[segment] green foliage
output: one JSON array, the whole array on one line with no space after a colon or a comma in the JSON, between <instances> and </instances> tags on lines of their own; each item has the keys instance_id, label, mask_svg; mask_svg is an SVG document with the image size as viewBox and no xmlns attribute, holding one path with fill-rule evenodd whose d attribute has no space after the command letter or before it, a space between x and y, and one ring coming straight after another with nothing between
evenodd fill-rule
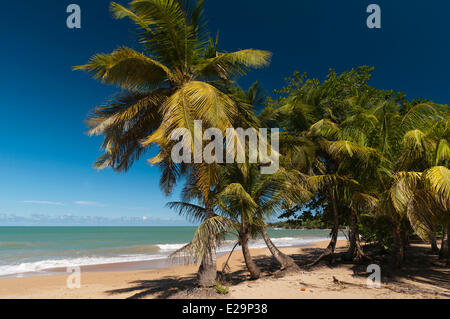
<instances>
[{"instance_id":1,"label":"green foliage","mask_svg":"<svg viewBox=\"0 0 450 319\"><path fill-rule=\"evenodd\" d=\"M219 294L226 295L229 293L229 288L230 288L229 286L225 286L223 285L219 282L217 282L215 286L216 290Z\"/></svg>"},{"instance_id":2,"label":"green foliage","mask_svg":"<svg viewBox=\"0 0 450 319\"><path fill-rule=\"evenodd\" d=\"M235 52L219 52L219 37L212 39L207 32L202 1L158 0L133 0L126 7L112 1L110 9L116 19L128 18L136 25L140 51L122 46L109 54L96 54L86 64L73 68L85 71L95 79L121 89L117 95L92 111L87 120L90 135L103 135L103 153L94 165L98 169L112 168L117 171L126 171L152 147L156 146L160 153L148 162L161 168L160 187L168 195L180 180L186 181L182 201L168 204L181 214L201 224L192 242L181 250L198 260L217 245L228 231L240 237L257 234L266 225L264 221L279 215L290 220L277 225L310 228L349 226L356 215L358 230L366 242L378 241L384 246L389 246L393 239L391 225L407 234L412 230L426 241L450 223L450 108L422 98L410 100L401 92L377 89L369 85L374 68L363 66L338 74L332 68L324 82L297 72L286 80L286 87L274 92L275 96L266 99L266 107L258 115L257 109L265 99L257 82L246 91L237 86L235 80L249 70L269 65L272 53L262 50L246 49ZM280 141L281 169L272 176L261 176L258 165L225 164L177 164L172 161L171 152L175 142L169 138L179 128L194 132L194 120L202 120L204 128L217 128L223 133L231 127L281 127Z\"/></svg>"},{"instance_id":3,"label":"green foliage","mask_svg":"<svg viewBox=\"0 0 450 319\"><path fill-rule=\"evenodd\" d=\"M359 217L360 222L359 227L359 231L361 235L363 240L368 243L377 242L383 247L388 250L392 243L391 223L389 218L385 216L376 217L372 215L366 214L361 214Z\"/></svg>"},{"instance_id":4,"label":"green foliage","mask_svg":"<svg viewBox=\"0 0 450 319\"><path fill-rule=\"evenodd\" d=\"M263 50L246 49L235 52L218 52L218 37L214 40L210 38L207 31L203 8L204 0L196 1L166 0L133 0L126 6L113 2L109 5L115 19L129 19L135 23L140 47L140 51L122 46L109 54L95 54L87 64L75 67L74 70L84 70L95 79L107 84L116 86L121 89L115 98L96 108L90 114L87 122L90 134L103 135L105 140L102 146L104 153L95 164L95 168L102 169L110 167L117 171L127 171L151 146L157 146L161 152L149 161L153 165L158 165L162 170L160 186L167 195L173 190L176 184L189 170L185 165L176 164L171 160L170 151L174 144L170 137L175 130L182 128L193 132L194 120L202 120L205 126L218 128L224 132L227 128L234 127L244 107L235 101L225 88L239 76L254 68L262 68L270 63L271 53ZM197 169L196 182L207 198L210 186L215 183L216 171L212 165L199 165Z\"/></svg>"},{"instance_id":5,"label":"green foliage","mask_svg":"<svg viewBox=\"0 0 450 319\"><path fill-rule=\"evenodd\" d=\"M308 175L305 186L315 195L309 202L299 202L295 205L285 208L281 218L295 218L278 225L301 227L306 225L301 216L310 210L321 212L324 225L331 225L333 220L332 201L336 199L340 225L348 225L349 212L354 211L359 217L358 227L363 239L369 242L380 241L383 246L389 246L392 241L392 224L403 225L402 232L407 233L412 227L419 236L428 241L434 231L449 223L450 178L449 163L449 107L424 99L407 100L405 95L400 92L381 90L371 87L368 83L372 76L373 68L362 66L339 75L331 69L326 80L309 79L307 75L295 72L293 78L286 78L287 86L274 92L278 97L268 99L266 109L260 115L260 119L264 124L282 128L281 150L283 157L283 165L297 169Z\"/></svg>"},{"instance_id":6,"label":"green foliage","mask_svg":"<svg viewBox=\"0 0 450 319\"><path fill-rule=\"evenodd\" d=\"M325 223L320 219L313 219L309 220L291 220L279 222L271 223L269 223L269 227L276 228L297 229L325 229L327 228Z\"/></svg>"}]
</instances>

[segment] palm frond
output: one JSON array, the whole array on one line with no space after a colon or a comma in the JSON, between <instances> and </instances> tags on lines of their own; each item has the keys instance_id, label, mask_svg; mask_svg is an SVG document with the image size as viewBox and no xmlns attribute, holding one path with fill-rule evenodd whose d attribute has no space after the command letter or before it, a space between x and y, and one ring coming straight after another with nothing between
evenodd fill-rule
<instances>
[{"instance_id":1,"label":"palm frond","mask_svg":"<svg viewBox=\"0 0 450 319\"><path fill-rule=\"evenodd\" d=\"M389 197L392 204L396 211L401 215L406 214L406 210L408 202L413 195L415 190L419 188L422 182L422 174L418 172L398 172L394 177L394 182L393 186L389 190Z\"/></svg>"},{"instance_id":2,"label":"palm frond","mask_svg":"<svg viewBox=\"0 0 450 319\"><path fill-rule=\"evenodd\" d=\"M437 200L442 206L445 210L450 211L450 170L447 168L442 166L438 166L430 169L424 172L424 178L426 182L426 186L435 196Z\"/></svg>"},{"instance_id":3,"label":"palm frond","mask_svg":"<svg viewBox=\"0 0 450 319\"><path fill-rule=\"evenodd\" d=\"M109 54L97 54L93 56L87 64L74 67L74 70L85 70L96 79L100 79L104 84L113 84L125 89L131 89L142 88L147 89L157 87L174 78L169 69L164 65L142 53L136 51L130 48L122 47Z\"/></svg>"},{"instance_id":4,"label":"palm frond","mask_svg":"<svg viewBox=\"0 0 450 319\"><path fill-rule=\"evenodd\" d=\"M331 187L339 185L347 187L354 187L360 185L356 180L335 174L329 174L327 175L318 175L312 176L307 178L306 184L307 184L309 189L314 192L317 192L326 188L327 187Z\"/></svg>"},{"instance_id":5,"label":"palm frond","mask_svg":"<svg viewBox=\"0 0 450 319\"><path fill-rule=\"evenodd\" d=\"M327 119L323 119L316 123L311 126L309 130L309 135L316 136L322 136L328 139L333 140L338 139L341 134L341 131L337 124Z\"/></svg>"},{"instance_id":6,"label":"palm frond","mask_svg":"<svg viewBox=\"0 0 450 319\"><path fill-rule=\"evenodd\" d=\"M437 226L441 217L440 212L432 193L424 190L420 190L415 192L408 202L407 211L407 216L409 220L411 225L416 233L425 241L429 241L434 230Z\"/></svg>"},{"instance_id":7,"label":"palm frond","mask_svg":"<svg viewBox=\"0 0 450 319\"><path fill-rule=\"evenodd\" d=\"M192 58L191 53L196 42L194 29L188 23L188 18L183 8L178 0L135 0L129 3L130 10L140 17L146 22L150 22L148 25L150 31L146 29L141 34L140 41L142 45L162 62L173 69L181 69L186 67L190 63Z\"/></svg>"},{"instance_id":8,"label":"palm frond","mask_svg":"<svg viewBox=\"0 0 450 319\"><path fill-rule=\"evenodd\" d=\"M351 206L358 211L364 211L368 212L372 211L377 207L379 200L375 197L368 194L363 193L359 192L354 192L352 197L352 201Z\"/></svg>"},{"instance_id":9,"label":"palm frond","mask_svg":"<svg viewBox=\"0 0 450 319\"><path fill-rule=\"evenodd\" d=\"M436 165L437 166L444 163L450 163L450 146L447 140L442 138L439 142L436 152L435 166Z\"/></svg>"},{"instance_id":10,"label":"palm frond","mask_svg":"<svg viewBox=\"0 0 450 319\"><path fill-rule=\"evenodd\" d=\"M155 22L153 18L146 16L148 17L143 17L136 14L136 13L129 9L115 2L111 2L110 6L110 10L115 18L118 19L129 18L137 24L139 28L151 33L152 31L150 27L148 26L155 24Z\"/></svg>"},{"instance_id":11,"label":"palm frond","mask_svg":"<svg viewBox=\"0 0 450 319\"><path fill-rule=\"evenodd\" d=\"M203 222L205 219L206 213L206 209L203 207L194 204L183 202L170 202L165 206L167 206L171 209L177 211L179 215L184 216L191 222Z\"/></svg>"},{"instance_id":12,"label":"palm frond","mask_svg":"<svg viewBox=\"0 0 450 319\"><path fill-rule=\"evenodd\" d=\"M407 130L420 129L424 129L431 126L433 122L440 118L439 114L434 106L430 104L426 103L422 103L415 106L411 108L403 118L401 123L402 127Z\"/></svg>"},{"instance_id":13,"label":"palm frond","mask_svg":"<svg viewBox=\"0 0 450 319\"><path fill-rule=\"evenodd\" d=\"M215 216L204 221L197 229L193 239L190 243L170 255L171 259L178 256L183 256L185 261L188 263L194 263L199 261L209 252L211 247L216 247L220 244L224 234L228 232L233 226L232 221L222 216Z\"/></svg>"},{"instance_id":14,"label":"palm frond","mask_svg":"<svg viewBox=\"0 0 450 319\"><path fill-rule=\"evenodd\" d=\"M104 140L101 148L106 152L98 160L95 164L94 168L101 169L111 167L117 171L125 171L129 169L135 160L138 160L146 152L146 148L141 145L139 141L150 134L158 128L161 122L161 118L159 112L160 103L165 99L164 95L157 91L153 93L147 94L135 92L125 92L118 95L113 99L107 102L90 113L87 122L90 135L104 135Z\"/></svg>"},{"instance_id":15,"label":"palm frond","mask_svg":"<svg viewBox=\"0 0 450 319\"><path fill-rule=\"evenodd\" d=\"M359 145L353 142L345 140L338 140L340 141L331 142L329 145L329 151L332 156L340 158L356 158L363 162L363 163L367 163L372 156L376 155L377 151L375 149L368 147Z\"/></svg>"},{"instance_id":16,"label":"palm frond","mask_svg":"<svg viewBox=\"0 0 450 319\"><path fill-rule=\"evenodd\" d=\"M224 191L221 192L218 196L219 200L229 207L237 208L237 213L241 213L242 208L247 209L255 209L259 206L254 200L251 195L247 193L247 192L241 184L237 183L234 183L227 186Z\"/></svg>"},{"instance_id":17,"label":"palm frond","mask_svg":"<svg viewBox=\"0 0 450 319\"><path fill-rule=\"evenodd\" d=\"M272 54L268 51L249 49L248 49L230 53L217 53L217 57L211 58L201 62L196 68L196 72L197 74L207 78L217 76L222 79L229 80L234 76L246 74L249 68L261 68L269 65Z\"/></svg>"}]
</instances>

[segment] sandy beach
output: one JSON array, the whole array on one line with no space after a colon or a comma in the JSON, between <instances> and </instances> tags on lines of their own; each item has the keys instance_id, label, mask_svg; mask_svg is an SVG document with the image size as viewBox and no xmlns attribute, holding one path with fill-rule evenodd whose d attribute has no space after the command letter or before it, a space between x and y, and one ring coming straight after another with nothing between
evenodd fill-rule
<instances>
[{"instance_id":1,"label":"sandy beach","mask_svg":"<svg viewBox=\"0 0 450 319\"><path fill-rule=\"evenodd\" d=\"M355 276L354 264L341 264L332 268L325 265L290 275L280 276L267 249L252 249L252 255L262 270L262 278L256 281L250 281L245 266L241 251L235 251L230 259L228 275L230 290L226 296L217 295L212 298L260 299L331 299L426 298L450 298L449 275L448 268L441 274L448 281L437 284L431 280L408 277L395 280L382 278L383 284L381 289L367 289L367 275ZM135 270L113 271L119 265L110 265L106 269L102 265L102 270L94 268L82 270L81 289L68 289L66 283L69 274L0 279L0 298L5 299L13 298L24 299L88 299L159 298L191 298L189 291L195 279L195 275L198 265L180 265L148 270L138 270L146 266L142 263L134 263ZM309 246L301 247L283 248L283 252L293 256L304 256L308 258L320 252L320 248L325 248L328 242L320 242ZM218 268L221 269L228 255L218 257ZM342 241L338 243L338 251L345 249L346 242Z\"/></svg>"}]
</instances>

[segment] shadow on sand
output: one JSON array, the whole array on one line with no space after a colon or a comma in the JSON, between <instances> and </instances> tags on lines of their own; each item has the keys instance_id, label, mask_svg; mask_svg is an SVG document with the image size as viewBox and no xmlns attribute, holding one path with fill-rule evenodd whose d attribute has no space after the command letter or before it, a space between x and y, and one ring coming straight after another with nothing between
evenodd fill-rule
<instances>
[{"instance_id":1,"label":"shadow on sand","mask_svg":"<svg viewBox=\"0 0 450 319\"><path fill-rule=\"evenodd\" d=\"M395 270L390 268L387 255L373 255L370 250L366 252L372 259L366 262L357 264L344 262L339 260L332 266L323 262L307 271L314 271L314 268L324 264L329 267L338 267L344 263L350 264L355 276L368 276L367 271L368 264L377 264L381 266L383 275L383 282L387 284L393 284L399 287L406 287L404 292L411 293L417 292L411 284L405 284L404 279L414 282L421 283L429 285L428 292L432 291L433 287L446 289L450 292L450 268L439 261L438 256L432 253L429 247L421 245L414 244L405 251L405 266L400 270ZM167 299L185 293L187 298L189 292L195 287L196 277L194 273L192 276L179 278L175 277L168 277L156 280L146 280L134 281L129 283L130 287L106 291L111 295L116 295L133 293L128 299L137 299L149 296L159 299ZM254 260L256 264L261 270L262 277L276 277L284 275L280 271L278 265L273 258L264 256L255 256ZM304 268L319 257L322 253L322 249L312 248L303 248L299 254L290 255L300 267ZM248 273L245 269L225 274L225 278L228 284L236 285L250 280Z\"/></svg>"}]
</instances>

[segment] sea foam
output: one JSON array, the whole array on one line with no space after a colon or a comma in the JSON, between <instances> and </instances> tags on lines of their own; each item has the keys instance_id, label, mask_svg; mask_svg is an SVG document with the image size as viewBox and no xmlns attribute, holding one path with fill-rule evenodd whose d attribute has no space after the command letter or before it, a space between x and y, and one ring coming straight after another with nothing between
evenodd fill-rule
<instances>
[{"instance_id":1,"label":"sea foam","mask_svg":"<svg viewBox=\"0 0 450 319\"><path fill-rule=\"evenodd\" d=\"M170 254L184 247L188 243L180 243L178 244L159 244L150 246L146 248L142 247L117 250L117 256L111 256L111 251L109 250L109 256L94 256L73 258L57 259L51 259L33 262L26 262L18 264L0 265L0 277L11 276L20 276L38 274L45 274L45 272L56 268L78 267L85 266L98 265L155 260L167 258ZM279 238L270 238L277 247L284 247L301 246L316 242L330 240L326 237L283 237ZM226 253L231 251L236 244L236 240L226 240L217 250L218 253ZM264 248L267 246L262 238L257 240L252 240L248 243L250 248ZM339 240L345 240L345 237L339 237ZM155 250L153 247L157 247L155 253L149 253ZM240 245L235 248L240 251ZM100 253L100 251L95 252Z\"/></svg>"}]
</instances>

